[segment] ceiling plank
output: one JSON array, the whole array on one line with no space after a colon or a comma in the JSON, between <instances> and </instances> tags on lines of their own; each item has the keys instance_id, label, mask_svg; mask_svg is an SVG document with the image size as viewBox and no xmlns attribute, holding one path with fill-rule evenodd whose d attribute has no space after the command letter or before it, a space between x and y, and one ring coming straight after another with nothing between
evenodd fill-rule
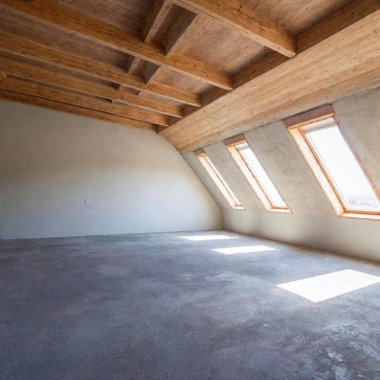
<instances>
[{"instance_id":1,"label":"ceiling plank","mask_svg":"<svg viewBox=\"0 0 380 380\"><path fill-rule=\"evenodd\" d=\"M270 15L266 14L259 14L254 10L248 6L244 5L243 2L236 0L175 0L175 3L191 11L212 17L236 29L245 36L255 41L260 44L280 53L288 57L292 57L296 55L296 41L287 31L270 19Z\"/></svg>"},{"instance_id":2,"label":"ceiling plank","mask_svg":"<svg viewBox=\"0 0 380 380\"><path fill-rule=\"evenodd\" d=\"M0 32L0 50L9 53L32 59L41 62L51 64L105 80L123 85L124 86L139 90L143 90L150 93L161 96L187 104L196 106L200 106L201 103L198 95L186 92L167 85L156 83L147 84L139 77L128 74L122 69L101 62L97 62L83 57L65 52L61 48L53 47L8 33Z\"/></svg>"},{"instance_id":3,"label":"ceiling plank","mask_svg":"<svg viewBox=\"0 0 380 380\"><path fill-rule=\"evenodd\" d=\"M74 34L114 49L143 59L158 65L162 65L175 71L189 76L214 86L226 89L232 89L232 85L231 78L225 73L215 69L211 66L188 57L181 55L174 55L166 56L156 45L143 43L137 36L96 19L59 4L52 0L31 0L27 1L19 0L0 0L0 5L5 8L18 12L30 18L34 19L70 32Z\"/></svg>"},{"instance_id":4,"label":"ceiling plank","mask_svg":"<svg viewBox=\"0 0 380 380\"><path fill-rule=\"evenodd\" d=\"M281 117L289 116L309 106L316 106L326 101L322 89L329 89L330 100L355 89L361 91L369 88L371 84L358 82L359 74L375 82L380 66L380 2L376 0L357 0L326 20L331 25L342 25L342 28L330 28L330 33L326 36L325 29L319 32L326 38L301 52L296 57L276 66L269 71L263 72L257 76L253 75L253 79L164 130L161 134L169 139L181 151L192 149L243 132L252 128L277 120ZM315 33L326 26L323 20L309 37L315 40ZM355 21L347 27L349 18Z\"/></svg>"},{"instance_id":5,"label":"ceiling plank","mask_svg":"<svg viewBox=\"0 0 380 380\"><path fill-rule=\"evenodd\" d=\"M5 90L0 90L0 98L2 99L20 102L51 109L72 114L114 123L124 126L148 130L156 131L156 127L147 123L141 123L135 120L130 119L94 110L71 105L50 100L14 92Z\"/></svg>"},{"instance_id":6,"label":"ceiling plank","mask_svg":"<svg viewBox=\"0 0 380 380\"><path fill-rule=\"evenodd\" d=\"M6 90L57 101L82 107L104 112L145 122L152 124L167 125L167 119L161 115L151 113L123 105L113 104L105 100L90 97L60 89L55 88L32 82L10 77L8 77L0 82L0 88Z\"/></svg>"},{"instance_id":7,"label":"ceiling plank","mask_svg":"<svg viewBox=\"0 0 380 380\"><path fill-rule=\"evenodd\" d=\"M142 97L123 91L119 91L105 84L97 83L90 80L77 78L69 75L60 73L53 69L39 66L28 62L23 62L7 57L0 56L0 71L12 76L57 86L91 95L109 99L118 102L132 105L132 106L179 118L182 117L183 113L180 107L155 100Z\"/></svg>"}]
</instances>

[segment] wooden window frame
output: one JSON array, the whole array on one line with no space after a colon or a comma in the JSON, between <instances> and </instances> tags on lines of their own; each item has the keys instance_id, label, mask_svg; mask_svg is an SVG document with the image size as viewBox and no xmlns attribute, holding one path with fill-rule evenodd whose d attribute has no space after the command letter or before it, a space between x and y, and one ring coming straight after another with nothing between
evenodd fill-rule
<instances>
[{"instance_id":1,"label":"wooden window frame","mask_svg":"<svg viewBox=\"0 0 380 380\"><path fill-rule=\"evenodd\" d=\"M271 201L269 197L266 193L260 181L253 172L248 165L246 161L239 150L236 146L244 143L248 145L249 149L253 151L251 147L248 142L243 135L239 135L231 138L224 141L224 143L229 152L243 174L245 178L261 202L265 210L269 212L286 213L292 213L288 206L284 207L279 207L274 205ZM267 174L270 180L272 181L268 174ZM284 201L285 205L287 203Z\"/></svg>"},{"instance_id":2,"label":"wooden window frame","mask_svg":"<svg viewBox=\"0 0 380 380\"><path fill-rule=\"evenodd\" d=\"M239 210L244 210L243 206L238 199L222 176L217 169L208 156L206 152L200 149L194 152L197 157L208 174L220 192L226 200L232 209Z\"/></svg>"},{"instance_id":3,"label":"wooden window frame","mask_svg":"<svg viewBox=\"0 0 380 380\"><path fill-rule=\"evenodd\" d=\"M325 167L325 166L316 153L308 139L304 128L313 123L327 119L333 119L341 134L345 142L352 153L367 179L375 194L380 201L380 194L357 153L353 147L335 113L331 106L325 106L318 109L284 120L288 130L301 152L305 160L311 169L317 180L332 206L337 216L343 218L365 219L380 221L380 211L356 210L349 209L345 204L344 200ZM316 130L327 128L322 126Z\"/></svg>"}]
</instances>

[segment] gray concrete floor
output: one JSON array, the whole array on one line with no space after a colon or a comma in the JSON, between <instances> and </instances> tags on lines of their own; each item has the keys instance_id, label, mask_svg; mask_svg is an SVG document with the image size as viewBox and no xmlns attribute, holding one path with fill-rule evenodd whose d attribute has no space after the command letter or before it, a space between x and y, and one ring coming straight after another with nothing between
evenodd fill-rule
<instances>
[{"instance_id":1,"label":"gray concrete floor","mask_svg":"<svg viewBox=\"0 0 380 380\"><path fill-rule=\"evenodd\" d=\"M350 268L380 277L380 266L225 232L202 232L84 237L0 242L0 379L124 379L375 379L380 379L380 284L372 285L316 304L280 288L278 284ZM211 250L217 247L264 245L275 249L270 251L225 255ZM225 240L190 241L179 237L189 235L210 235L228 234L237 238Z\"/></svg>"}]
</instances>

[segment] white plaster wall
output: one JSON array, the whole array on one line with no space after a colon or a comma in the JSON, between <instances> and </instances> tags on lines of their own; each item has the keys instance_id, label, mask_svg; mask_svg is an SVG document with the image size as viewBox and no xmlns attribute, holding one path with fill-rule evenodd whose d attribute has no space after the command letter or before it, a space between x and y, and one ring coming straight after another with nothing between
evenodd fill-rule
<instances>
[{"instance_id":1,"label":"white plaster wall","mask_svg":"<svg viewBox=\"0 0 380 380\"><path fill-rule=\"evenodd\" d=\"M0 101L0 238L21 238L63 236L217 229L221 227L220 209L190 168L170 143L153 132L128 128L109 123L9 101Z\"/></svg>"},{"instance_id":2,"label":"white plaster wall","mask_svg":"<svg viewBox=\"0 0 380 380\"><path fill-rule=\"evenodd\" d=\"M247 201L247 184L242 184L243 175L230 157L228 151L222 143L216 143L204 148L214 163L245 207L245 210L232 210L224 200L218 200L223 209L223 225L225 229L319 249L380 261L380 221L356 220L336 217L332 207L314 176L282 122L278 122L251 130L244 135L277 188L294 214L282 214L266 212L260 204L255 205L253 201ZM339 100L333 105L341 124L375 184L380 188L380 88L367 93ZM250 197L258 199L251 189Z\"/></svg>"}]
</instances>

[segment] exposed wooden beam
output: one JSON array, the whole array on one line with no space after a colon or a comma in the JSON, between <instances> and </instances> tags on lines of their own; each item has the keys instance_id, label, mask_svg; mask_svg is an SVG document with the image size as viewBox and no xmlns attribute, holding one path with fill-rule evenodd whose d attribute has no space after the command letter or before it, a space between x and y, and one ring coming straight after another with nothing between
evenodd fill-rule
<instances>
[{"instance_id":1,"label":"exposed wooden beam","mask_svg":"<svg viewBox=\"0 0 380 380\"><path fill-rule=\"evenodd\" d=\"M175 0L175 3L193 12L205 14L227 24L232 27L238 30L245 36L263 45L288 57L293 57L296 53L296 41L290 34L279 25L272 21L269 14L260 14L248 6L244 5L242 1L236 0Z\"/></svg>"},{"instance_id":2,"label":"exposed wooden beam","mask_svg":"<svg viewBox=\"0 0 380 380\"><path fill-rule=\"evenodd\" d=\"M173 2L169 0L155 0L152 8L150 12L147 17L142 33L142 41L146 43L152 42L152 39L164 22L166 18L171 10L173 6ZM145 62L137 57L131 57L131 59L128 68L128 73L133 73L140 66L144 67L145 65L149 65L148 69L143 70L143 74L144 78L147 83L154 79L154 75L149 75L148 80L145 74L148 72L153 71L153 72L157 71L158 66L149 62ZM138 93L142 94L143 92Z\"/></svg>"},{"instance_id":3,"label":"exposed wooden beam","mask_svg":"<svg viewBox=\"0 0 380 380\"><path fill-rule=\"evenodd\" d=\"M157 32L168 15L173 5L172 1L168 0L155 0L151 11L148 15L143 29L141 35L142 41L146 43L151 43L152 39ZM139 66L143 64L143 61L137 57L132 56L128 65L128 73L133 74ZM155 65L150 63L154 67L158 67Z\"/></svg>"},{"instance_id":4,"label":"exposed wooden beam","mask_svg":"<svg viewBox=\"0 0 380 380\"><path fill-rule=\"evenodd\" d=\"M162 25L172 8L173 4L172 0L155 0L151 11L147 17L146 22L142 31L142 40L148 43L152 41L152 39L158 31Z\"/></svg>"},{"instance_id":5,"label":"exposed wooden beam","mask_svg":"<svg viewBox=\"0 0 380 380\"><path fill-rule=\"evenodd\" d=\"M113 101L132 105L132 106L176 117L182 117L182 109L178 106L172 105L152 99L145 98L123 91L119 91L112 87L105 84L94 82L90 80L77 78L69 75L60 73L53 69L45 67L38 66L32 63L19 61L15 59L0 56L0 71L12 76L57 86L95 96L109 99Z\"/></svg>"},{"instance_id":6,"label":"exposed wooden beam","mask_svg":"<svg viewBox=\"0 0 380 380\"><path fill-rule=\"evenodd\" d=\"M129 127L156 131L156 129L153 125L146 123L141 123L137 121L106 113L76 106L71 105L50 100L14 92L5 90L0 90L0 98L3 99L15 101L33 105L51 109L59 111L101 120L118 124Z\"/></svg>"},{"instance_id":7,"label":"exposed wooden beam","mask_svg":"<svg viewBox=\"0 0 380 380\"><path fill-rule=\"evenodd\" d=\"M143 43L137 36L67 7L59 4L52 0L31 0L27 1L19 0L0 0L0 6L22 14L28 17L59 28L111 48L143 59L158 65L162 65L175 71L205 82L214 86L226 89L232 89L232 85L231 78L225 73L219 71L208 65L191 58L179 54L167 56L156 45Z\"/></svg>"},{"instance_id":8,"label":"exposed wooden beam","mask_svg":"<svg viewBox=\"0 0 380 380\"><path fill-rule=\"evenodd\" d=\"M139 77L128 74L122 69L101 62L97 62L80 56L65 52L60 48L50 46L11 34L0 31L0 50L8 53L32 59L37 61L55 65L91 76L139 90L143 90L150 93L195 106L200 106L200 99L197 95L180 90L173 87L157 83L153 83L147 84Z\"/></svg>"},{"instance_id":9,"label":"exposed wooden beam","mask_svg":"<svg viewBox=\"0 0 380 380\"><path fill-rule=\"evenodd\" d=\"M257 74L252 72L251 80L166 129L161 134L169 139L181 151L192 149L245 131L250 129L305 110L309 107L316 106L327 101L327 94L329 99L335 100L339 96L346 95L353 91L363 91L378 82L380 67L380 2L376 0L358 0L320 23L314 28L313 33L306 32L314 42L309 43L307 38L299 37L301 46L311 46L304 49L295 57L277 65L276 60L272 62L274 67L269 72L259 68ZM324 36L321 42L315 37L316 33ZM354 20L352 24L348 24L348 19Z\"/></svg>"},{"instance_id":10,"label":"exposed wooden beam","mask_svg":"<svg viewBox=\"0 0 380 380\"><path fill-rule=\"evenodd\" d=\"M0 82L0 88L6 90L43 98L51 100L78 106L112 114L152 124L167 125L167 119L161 115L151 113L123 105L113 104L105 100L90 97L56 88L50 87L40 84L19 79L10 77L7 77L6 79Z\"/></svg>"},{"instance_id":11,"label":"exposed wooden beam","mask_svg":"<svg viewBox=\"0 0 380 380\"><path fill-rule=\"evenodd\" d=\"M174 21L170 26L162 42L165 51L167 55L173 54L176 52L180 51L181 47L185 42L187 36L191 35L191 31L196 24L200 17L184 9L180 9L180 12L178 12ZM148 83L152 82L157 77L161 70L162 66L158 66L149 62L143 62L142 67L142 73L145 80Z\"/></svg>"}]
</instances>

